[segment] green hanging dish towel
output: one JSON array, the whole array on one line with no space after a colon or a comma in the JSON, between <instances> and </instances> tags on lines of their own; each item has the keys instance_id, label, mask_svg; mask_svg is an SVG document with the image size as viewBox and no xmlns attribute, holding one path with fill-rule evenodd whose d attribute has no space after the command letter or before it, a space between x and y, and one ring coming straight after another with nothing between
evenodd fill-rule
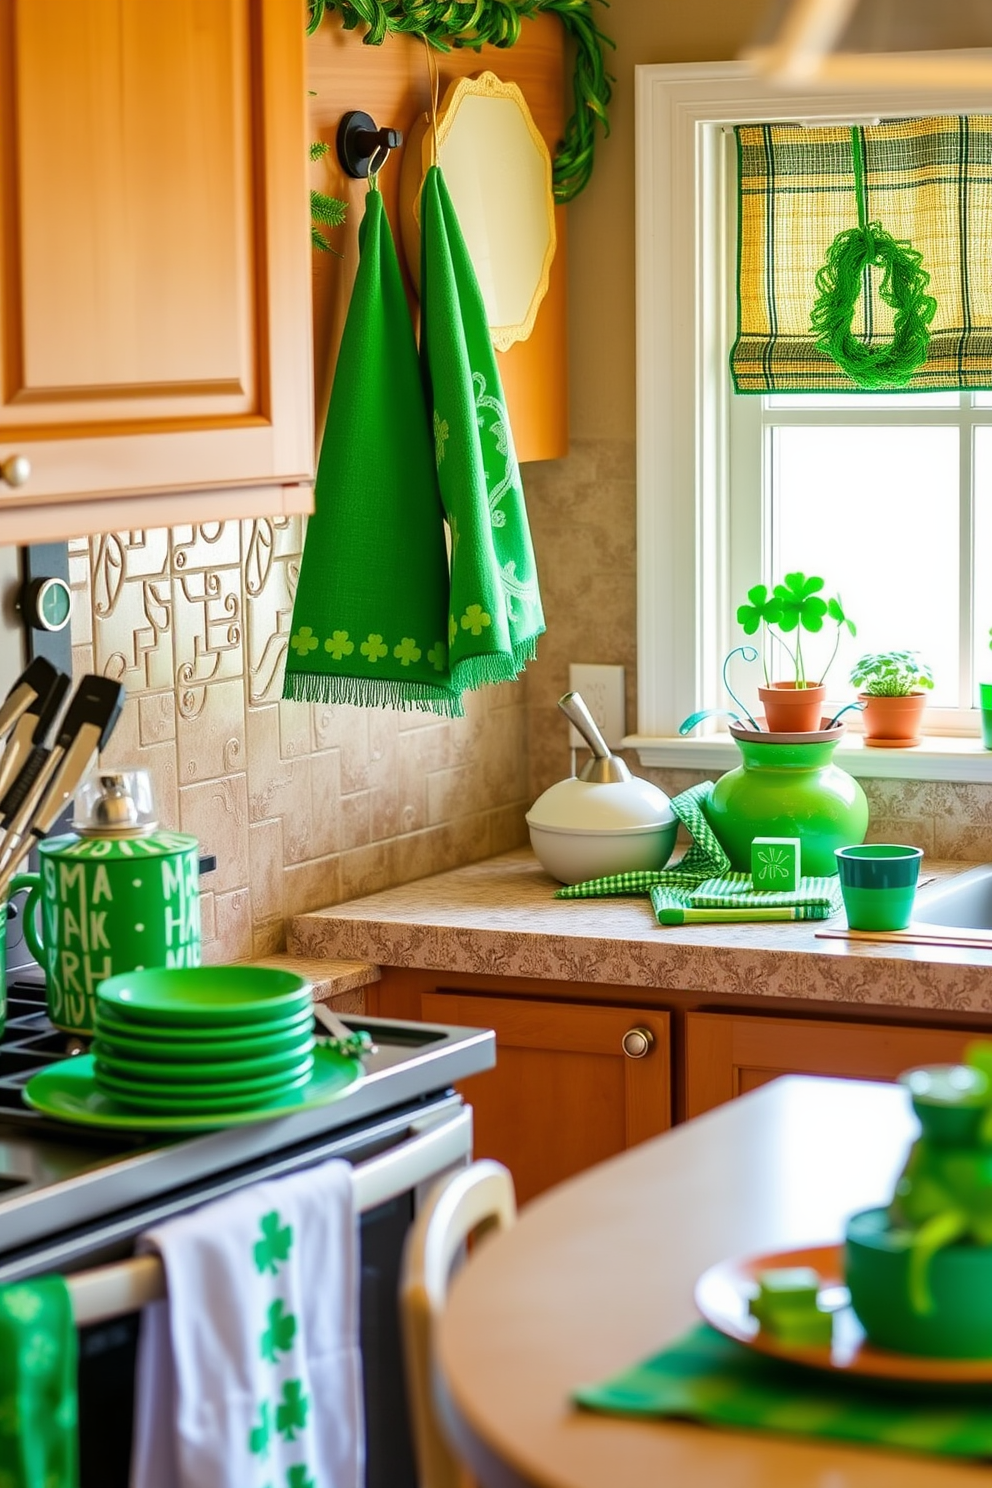
<instances>
[{"instance_id":1,"label":"green hanging dish towel","mask_svg":"<svg viewBox=\"0 0 992 1488\"><path fill-rule=\"evenodd\" d=\"M52 1277L0 1287L0 1481L4 1488L78 1488L77 1391L77 1337L68 1290L62 1277Z\"/></svg>"},{"instance_id":2,"label":"green hanging dish towel","mask_svg":"<svg viewBox=\"0 0 992 1488\"><path fill-rule=\"evenodd\" d=\"M451 578L448 632L453 682L459 692L513 679L536 653L536 642L545 627L522 485L484 303L446 184L437 165L425 175L421 198L421 355L432 413L437 473L451 536Z\"/></svg>"},{"instance_id":3,"label":"green hanging dish towel","mask_svg":"<svg viewBox=\"0 0 992 1488\"><path fill-rule=\"evenodd\" d=\"M294 611L282 694L285 698L373 707L415 708L448 716L463 715L447 664L448 570L442 510L415 339L391 231L379 191L371 185L359 234L360 260L339 354L317 470L314 514L309 518Z\"/></svg>"}]
</instances>

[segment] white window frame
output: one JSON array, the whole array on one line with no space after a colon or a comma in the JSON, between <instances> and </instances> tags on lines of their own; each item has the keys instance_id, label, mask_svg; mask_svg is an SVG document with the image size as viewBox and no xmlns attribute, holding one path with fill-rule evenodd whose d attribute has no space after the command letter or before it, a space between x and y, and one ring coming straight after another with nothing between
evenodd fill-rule
<instances>
[{"instance_id":1,"label":"white window frame","mask_svg":"<svg viewBox=\"0 0 992 1488\"><path fill-rule=\"evenodd\" d=\"M645 765L722 770L738 762L736 747L726 735L678 738L678 723L697 708L726 706L720 674L723 657L735 640L728 603L728 442L731 390L726 361L733 312L718 265L731 229L724 132L738 124L776 122L844 123L925 113L988 112L988 96L975 90L895 88L873 93L772 88L741 63L637 65L636 69L636 183L638 732L625 740ZM838 751L846 768L864 777L992 781L992 756L976 736L931 738L914 750L870 750L848 734Z\"/></svg>"}]
</instances>

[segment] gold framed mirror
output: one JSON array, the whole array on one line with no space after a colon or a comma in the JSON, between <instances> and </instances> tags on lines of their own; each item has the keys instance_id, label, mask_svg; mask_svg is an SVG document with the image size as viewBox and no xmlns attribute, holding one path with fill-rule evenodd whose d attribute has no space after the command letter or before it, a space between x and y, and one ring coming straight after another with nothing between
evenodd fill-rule
<instances>
[{"instance_id":1,"label":"gold framed mirror","mask_svg":"<svg viewBox=\"0 0 992 1488\"><path fill-rule=\"evenodd\" d=\"M556 243L551 157L519 87L487 71L475 77L458 79L448 89L437 112L437 158L451 196L482 293L494 346L501 352L529 336L547 289ZM428 114L417 120L404 152L400 186L402 235L413 283L418 286L420 245L419 198L424 175L433 161L434 142Z\"/></svg>"}]
</instances>

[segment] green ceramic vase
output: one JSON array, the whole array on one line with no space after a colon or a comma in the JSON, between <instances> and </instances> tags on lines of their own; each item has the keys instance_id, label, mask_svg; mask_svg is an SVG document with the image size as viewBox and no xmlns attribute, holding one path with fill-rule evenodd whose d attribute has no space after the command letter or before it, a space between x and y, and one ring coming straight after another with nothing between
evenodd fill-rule
<instances>
[{"instance_id":1,"label":"green ceramic vase","mask_svg":"<svg viewBox=\"0 0 992 1488\"><path fill-rule=\"evenodd\" d=\"M717 780L705 812L735 871L751 872L751 841L762 836L799 838L801 845L801 870L804 875L824 876L837 874L835 848L863 843L867 831L869 812L864 790L854 778L831 761L838 741L832 739L809 742L760 742L736 738L744 763Z\"/></svg>"}]
</instances>

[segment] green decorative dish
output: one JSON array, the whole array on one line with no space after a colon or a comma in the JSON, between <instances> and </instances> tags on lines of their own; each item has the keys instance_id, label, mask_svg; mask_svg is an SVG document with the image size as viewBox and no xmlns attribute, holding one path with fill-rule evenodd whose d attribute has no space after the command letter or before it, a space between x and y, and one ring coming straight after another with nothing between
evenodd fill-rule
<instances>
[{"instance_id":1,"label":"green decorative dish","mask_svg":"<svg viewBox=\"0 0 992 1488\"><path fill-rule=\"evenodd\" d=\"M312 986L305 978L276 968L237 966L142 969L113 976L100 983L96 991L97 1008L113 1010L113 1016L126 1022L192 1028L233 1024L256 1025L284 1018L312 1005Z\"/></svg>"},{"instance_id":2,"label":"green decorative dish","mask_svg":"<svg viewBox=\"0 0 992 1488\"><path fill-rule=\"evenodd\" d=\"M278 1075L257 1081L248 1081L226 1087L218 1086L208 1089L194 1089L122 1079L107 1071L98 1059L94 1061L94 1076L97 1087L117 1100L135 1108L155 1112L181 1112L224 1111L257 1105L284 1091L297 1089L309 1080L313 1066L312 1058L308 1058L302 1068L288 1076Z\"/></svg>"},{"instance_id":3,"label":"green decorative dish","mask_svg":"<svg viewBox=\"0 0 992 1488\"><path fill-rule=\"evenodd\" d=\"M129 1082L147 1087L161 1086L173 1088L200 1084L210 1089L264 1079L277 1081L280 1076L291 1077L306 1065L309 1069L315 1042L311 1034L297 1047L285 1053L247 1059L192 1063L175 1063L133 1059L118 1053L115 1047L96 1040L91 1047L98 1068Z\"/></svg>"},{"instance_id":4,"label":"green decorative dish","mask_svg":"<svg viewBox=\"0 0 992 1488\"><path fill-rule=\"evenodd\" d=\"M313 1022L312 1006L308 1006L286 1017L257 1024L234 1021L219 1025L190 1026L170 1025L157 1026L114 1016L97 1003L95 1035L113 1041L125 1038L156 1051L164 1044L181 1045L188 1049L203 1048L213 1058L236 1043L251 1041L259 1051L271 1047L274 1040L290 1036L296 1039L312 1030Z\"/></svg>"},{"instance_id":5,"label":"green decorative dish","mask_svg":"<svg viewBox=\"0 0 992 1488\"><path fill-rule=\"evenodd\" d=\"M124 1033L114 1020L98 1019L97 1040L114 1051L116 1057L142 1064L176 1062L192 1065L290 1055L310 1047L314 1036L312 1016L302 1016L284 1030L246 1037L228 1037L225 1030L202 1030L211 1036L186 1039L159 1036L157 1031L128 1028Z\"/></svg>"},{"instance_id":6,"label":"green decorative dish","mask_svg":"<svg viewBox=\"0 0 992 1488\"><path fill-rule=\"evenodd\" d=\"M314 1052L314 1067L310 1078L296 1090L284 1091L263 1105L221 1112L191 1111L166 1113L140 1112L123 1104L96 1088L92 1055L82 1055L56 1063L34 1075L23 1088L26 1104L55 1120L98 1128L127 1131L170 1132L203 1131L270 1120L319 1107L344 1095L363 1078L360 1062L340 1056L336 1051L318 1046Z\"/></svg>"},{"instance_id":7,"label":"green decorative dish","mask_svg":"<svg viewBox=\"0 0 992 1488\"><path fill-rule=\"evenodd\" d=\"M845 1274L852 1306L871 1343L878 1348L900 1353L938 1358L992 1360L992 1247L965 1243L950 1245L930 1256L928 1278L934 1304L932 1312L920 1313L911 1307L909 1271L911 1251L904 1231L893 1229L885 1207L857 1212L848 1222L845 1239Z\"/></svg>"}]
</instances>

